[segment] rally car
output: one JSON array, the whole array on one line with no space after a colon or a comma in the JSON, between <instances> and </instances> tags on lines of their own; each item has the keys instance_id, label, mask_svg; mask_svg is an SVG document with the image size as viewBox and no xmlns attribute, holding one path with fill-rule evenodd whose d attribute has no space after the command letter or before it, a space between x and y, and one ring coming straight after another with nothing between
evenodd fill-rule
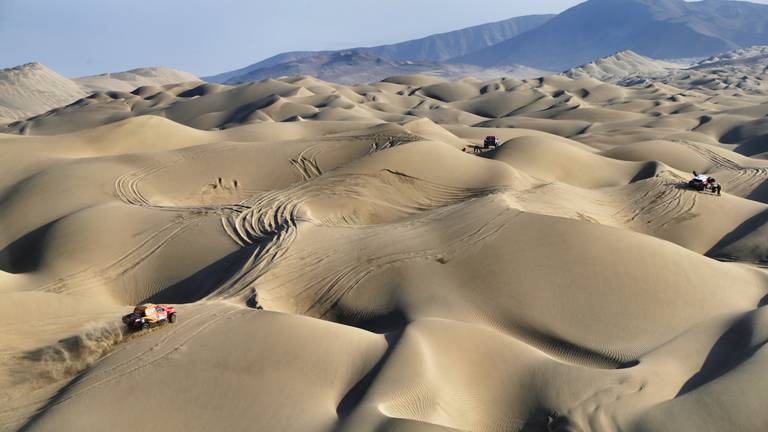
<instances>
[{"instance_id":1,"label":"rally car","mask_svg":"<svg viewBox=\"0 0 768 432\"><path fill-rule=\"evenodd\" d=\"M480 153L484 153L490 149L498 149L501 144L501 142L499 138L495 136L486 136L484 140L482 145L467 145L462 151L476 154Z\"/></svg>"},{"instance_id":2,"label":"rally car","mask_svg":"<svg viewBox=\"0 0 768 432\"><path fill-rule=\"evenodd\" d=\"M168 323L174 323L176 320L176 312L174 307L170 306L147 303L135 307L133 312L122 317L122 321L130 328L136 330L144 330L157 325Z\"/></svg>"},{"instance_id":3,"label":"rally car","mask_svg":"<svg viewBox=\"0 0 768 432\"><path fill-rule=\"evenodd\" d=\"M694 171L694 178L687 183L689 187L700 192L709 191L718 195L721 195L721 185L717 182L715 178L704 174L699 174Z\"/></svg>"},{"instance_id":4,"label":"rally car","mask_svg":"<svg viewBox=\"0 0 768 432\"><path fill-rule=\"evenodd\" d=\"M709 176L705 175L696 175L693 179L689 181L689 187L698 191L704 191L708 183Z\"/></svg>"},{"instance_id":5,"label":"rally car","mask_svg":"<svg viewBox=\"0 0 768 432\"><path fill-rule=\"evenodd\" d=\"M499 147L501 143L499 138L495 136L486 136L484 140L483 147L486 148L497 148Z\"/></svg>"}]
</instances>

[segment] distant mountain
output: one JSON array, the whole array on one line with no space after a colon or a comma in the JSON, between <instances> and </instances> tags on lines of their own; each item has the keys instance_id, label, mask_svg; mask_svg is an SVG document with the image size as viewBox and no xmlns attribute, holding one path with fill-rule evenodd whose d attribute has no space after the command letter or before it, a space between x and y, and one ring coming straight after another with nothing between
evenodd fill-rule
<instances>
[{"instance_id":1,"label":"distant mountain","mask_svg":"<svg viewBox=\"0 0 768 432\"><path fill-rule=\"evenodd\" d=\"M146 67L122 72L102 74L78 78L72 80L89 92L110 90L130 92L139 87L151 85L158 86L183 82L200 81L198 77L190 73L166 67Z\"/></svg>"},{"instance_id":2,"label":"distant mountain","mask_svg":"<svg viewBox=\"0 0 768 432\"><path fill-rule=\"evenodd\" d=\"M665 73L668 69L678 69L684 66L642 56L630 50L626 50L615 54L595 60L589 63L576 67L564 72L564 75L574 79L585 77L590 77L609 82L639 74L644 75Z\"/></svg>"},{"instance_id":3,"label":"distant mountain","mask_svg":"<svg viewBox=\"0 0 768 432\"><path fill-rule=\"evenodd\" d=\"M202 80L213 83L225 83L239 76L244 76L257 70L269 68L282 64L300 60L308 57L332 53L334 51L298 51L294 52L282 53L242 68L226 72L211 76L202 77Z\"/></svg>"},{"instance_id":4,"label":"distant mountain","mask_svg":"<svg viewBox=\"0 0 768 432\"><path fill-rule=\"evenodd\" d=\"M445 78L456 78L470 76L482 79L491 79L503 76L519 78L530 78L544 75L548 72L518 65L502 66L491 68L483 68L472 65L460 65L421 61L407 61L393 60L351 50L315 55L251 71L241 75L230 77L225 84L236 84L286 76L296 76L311 75L322 80L343 84L354 84L374 82L392 76L418 74L437 76Z\"/></svg>"},{"instance_id":5,"label":"distant mountain","mask_svg":"<svg viewBox=\"0 0 768 432\"><path fill-rule=\"evenodd\" d=\"M563 74L571 78L591 77L606 82L631 87L655 87L659 85L669 85L676 88L714 95L733 94L758 95L763 96L768 95L768 46L754 46L721 53L688 65L682 65L653 59L641 56L631 51L623 51L568 70Z\"/></svg>"},{"instance_id":6,"label":"distant mountain","mask_svg":"<svg viewBox=\"0 0 768 432\"><path fill-rule=\"evenodd\" d=\"M742 92L747 94L768 95L768 46L754 46L718 54L697 63L685 69L675 70L670 70L665 74L658 74L645 77L647 81L654 81L670 84L679 88L693 89L698 91L709 90L717 92L726 91ZM630 82L623 83L619 84L630 84Z\"/></svg>"},{"instance_id":7,"label":"distant mountain","mask_svg":"<svg viewBox=\"0 0 768 432\"><path fill-rule=\"evenodd\" d=\"M88 95L79 85L41 64L37 63L29 63L17 67L0 70L0 117L8 121L24 118L42 113L54 108L68 104Z\"/></svg>"},{"instance_id":8,"label":"distant mountain","mask_svg":"<svg viewBox=\"0 0 768 432\"><path fill-rule=\"evenodd\" d=\"M471 27L395 44L366 48L356 48L356 50L366 53L399 60L428 61L444 61L458 56L465 55L496 44L538 27L551 19L556 15L528 15Z\"/></svg>"},{"instance_id":9,"label":"distant mountain","mask_svg":"<svg viewBox=\"0 0 768 432\"><path fill-rule=\"evenodd\" d=\"M554 17L554 15L530 15L489 23L425 37L400 43L371 47L366 47L335 51L303 51L282 53L240 69L202 78L208 82L224 83L235 77L244 76L254 71L296 61L313 56L326 55L353 50L361 53L388 58L393 60L412 61L426 61L433 62L445 60L486 48L541 25Z\"/></svg>"},{"instance_id":10,"label":"distant mountain","mask_svg":"<svg viewBox=\"0 0 768 432\"><path fill-rule=\"evenodd\" d=\"M453 62L489 66L514 63L552 70L561 70L624 50L631 50L645 56L664 58L702 57L740 47L768 43L768 6L740 1L710 0L689 3L682 0L589 0L562 13L538 27L492 46L451 60Z\"/></svg>"},{"instance_id":11,"label":"distant mountain","mask_svg":"<svg viewBox=\"0 0 768 432\"><path fill-rule=\"evenodd\" d=\"M692 69L702 69L706 68L736 65L755 65L768 63L768 46L753 46L748 48L739 49L709 57L695 64Z\"/></svg>"}]
</instances>

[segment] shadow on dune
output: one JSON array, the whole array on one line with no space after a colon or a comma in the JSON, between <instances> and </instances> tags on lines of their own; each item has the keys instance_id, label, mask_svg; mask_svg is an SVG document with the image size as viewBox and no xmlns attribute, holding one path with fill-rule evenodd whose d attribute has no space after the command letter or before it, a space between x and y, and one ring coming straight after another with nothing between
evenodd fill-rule
<instances>
[{"instance_id":1,"label":"shadow on dune","mask_svg":"<svg viewBox=\"0 0 768 432\"><path fill-rule=\"evenodd\" d=\"M651 178L657 175L661 167L660 163L656 161L651 161L644 164L641 168L630 181L630 183L633 183Z\"/></svg>"},{"instance_id":2,"label":"shadow on dune","mask_svg":"<svg viewBox=\"0 0 768 432\"><path fill-rule=\"evenodd\" d=\"M70 389L76 385L85 375L87 371L83 371L70 380L69 382L60 389L37 411L17 430L20 432L27 431L36 424L35 423L45 415L49 409L57 405L63 401Z\"/></svg>"},{"instance_id":3,"label":"shadow on dune","mask_svg":"<svg viewBox=\"0 0 768 432\"><path fill-rule=\"evenodd\" d=\"M759 202L764 203L768 203L768 181L764 181L745 197L750 200Z\"/></svg>"},{"instance_id":4,"label":"shadow on dune","mask_svg":"<svg viewBox=\"0 0 768 432\"><path fill-rule=\"evenodd\" d=\"M520 430L520 432L568 432L574 430L571 421L566 417L554 411L548 411L539 409L528 418Z\"/></svg>"},{"instance_id":5,"label":"shadow on dune","mask_svg":"<svg viewBox=\"0 0 768 432\"><path fill-rule=\"evenodd\" d=\"M410 320L402 309L396 307L391 310L380 314L362 317L352 311L347 312L338 304L333 307L335 317L322 317L325 319L336 322L340 324L359 328L373 333L382 334L387 334L400 331L406 327L410 322Z\"/></svg>"},{"instance_id":6,"label":"shadow on dune","mask_svg":"<svg viewBox=\"0 0 768 432\"><path fill-rule=\"evenodd\" d=\"M768 230L768 211L764 211L746 220L719 240L705 255L712 258L730 259L752 261L763 261L768 259L768 248L765 244L765 241L761 241L762 236L760 232Z\"/></svg>"},{"instance_id":7,"label":"shadow on dune","mask_svg":"<svg viewBox=\"0 0 768 432\"><path fill-rule=\"evenodd\" d=\"M381 357L377 362L344 396L337 406L336 411L340 422L343 422L345 418L349 416L360 403L394 351L399 341L404 333L404 329L398 331L386 334L385 337L387 344L387 348Z\"/></svg>"},{"instance_id":8,"label":"shadow on dune","mask_svg":"<svg viewBox=\"0 0 768 432\"><path fill-rule=\"evenodd\" d=\"M755 322L755 313L750 313L738 319L715 343L712 347L700 370L690 378L679 391L676 397L682 396L730 372L746 361L756 352L765 345L766 340L753 345L753 338Z\"/></svg>"},{"instance_id":9,"label":"shadow on dune","mask_svg":"<svg viewBox=\"0 0 768 432\"><path fill-rule=\"evenodd\" d=\"M737 147L732 150L735 152L750 157L764 153L768 150L768 146L766 146L766 136L762 134L734 143L738 143ZM727 143L726 141L722 141L723 143Z\"/></svg>"},{"instance_id":10,"label":"shadow on dune","mask_svg":"<svg viewBox=\"0 0 768 432\"><path fill-rule=\"evenodd\" d=\"M0 271L17 274L36 271L40 266L45 248L45 240L48 233L57 220L55 220L30 232L19 238L0 251Z\"/></svg>"},{"instance_id":11,"label":"shadow on dune","mask_svg":"<svg viewBox=\"0 0 768 432\"><path fill-rule=\"evenodd\" d=\"M246 264L258 245L251 245L240 249L209 265L188 277L148 297L138 299L130 303L169 303L174 304L191 303L201 300L214 292L224 283L236 274ZM248 302L248 306L256 304L253 302Z\"/></svg>"},{"instance_id":12,"label":"shadow on dune","mask_svg":"<svg viewBox=\"0 0 768 432\"><path fill-rule=\"evenodd\" d=\"M768 294L765 296L764 296L758 304L758 308L768 306Z\"/></svg>"}]
</instances>

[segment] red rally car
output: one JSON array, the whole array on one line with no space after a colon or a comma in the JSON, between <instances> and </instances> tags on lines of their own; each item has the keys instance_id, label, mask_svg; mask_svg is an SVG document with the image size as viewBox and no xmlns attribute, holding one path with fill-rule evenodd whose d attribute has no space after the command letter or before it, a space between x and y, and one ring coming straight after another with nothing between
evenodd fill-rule
<instances>
[{"instance_id":1,"label":"red rally car","mask_svg":"<svg viewBox=\"0 0 768 432\"><path fill-rule=\"evenodd\" d=\"M130 328L137 330L144 330L154 326L166 323L174 323L176 320L176 312L174 307L149 303L136 306L133 312L122 317L122 321Z\"/></svg>"}]
</instances>

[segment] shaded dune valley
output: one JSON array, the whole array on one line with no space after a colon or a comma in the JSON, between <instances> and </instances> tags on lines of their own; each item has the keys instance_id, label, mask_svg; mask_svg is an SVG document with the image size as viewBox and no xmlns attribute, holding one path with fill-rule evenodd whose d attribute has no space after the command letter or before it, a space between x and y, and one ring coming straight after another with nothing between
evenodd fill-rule
<instances>
[{"instance_id":1,"label":"shaded dune valley","mask_svg":"<svg viewBox=\"0 0 768 432\"><path fill-rule=\"evenodd\" d=\"M453 81L411 74L362 85L335 84L304 76L230 85L197 82L140 87L132 91L95 91L68 105L0 127L0 431L128 431L159 420L173 431L498 431L543 432L768 431L768 273L768 129L766 96L740 88L711 88L649 82L623 87L587 77ZM140 332L127 332L119 318L145 302L175 305L179 321ZM718 178L722 195L688 189L693 170ZM498 136L499 146L482 147L487 135Z\"/></svg>"}]
</instances>

